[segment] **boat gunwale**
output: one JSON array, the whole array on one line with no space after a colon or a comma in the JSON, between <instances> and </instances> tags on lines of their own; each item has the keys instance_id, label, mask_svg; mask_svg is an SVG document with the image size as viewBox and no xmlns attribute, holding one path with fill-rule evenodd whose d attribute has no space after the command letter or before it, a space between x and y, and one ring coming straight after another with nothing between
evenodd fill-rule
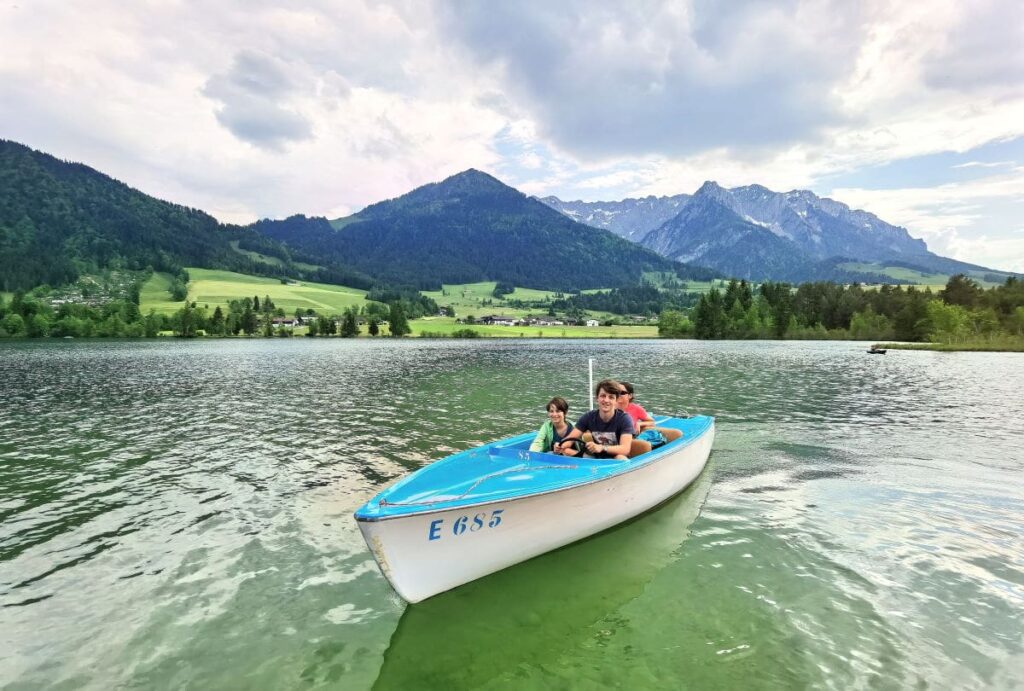
<instances>
[{"instance_id":1,"label":"boat gunwale","mask_svg":"<svg viewBox=\"0 0 1024 691\"><path fill-rule=\"evenodd\" d=\"M715 428L715 416L693 416L696 417L707 417L710 421L699 435L687 439L681 438L668 443L643 455L648 457L642 462L617 472L612 472L599 477L563 486L501 498L492 498L464 504L454 503L458 500L444 500L435 503L446 503L445 507L433 507L388 515L368 516L359 514L370 502L376 500L380 493L357 510L354 515L357 522L371 523L422 516L502 503L509 503L577 489L624 476L662 461L689 447ZM667 417L663 421L687 418ZM586 459L590 460L599 460L613 461L613 459ZM397 483L381 492L397 487ZM676 446L672 446L676 442L683 442ZM402 479L411 478L414 473Z\"/></svg>"}]
</instances>

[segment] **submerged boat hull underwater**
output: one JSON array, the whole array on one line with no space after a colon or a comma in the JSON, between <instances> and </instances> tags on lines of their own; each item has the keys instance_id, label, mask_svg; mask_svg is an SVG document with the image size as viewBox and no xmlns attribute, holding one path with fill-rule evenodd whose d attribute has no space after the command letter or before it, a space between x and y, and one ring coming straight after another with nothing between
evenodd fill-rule
<instances>
[{"instance_id":1,"label":"submerged boat hull underwater","mask_svg":"<svg viewBox=\"0 0 1024 691\"><path fill-rule=\"evenodd\" d=\"M713 417L698 416L689 418L656 418L657 427L680 430L684 436L628 461L572 458L528 451L534 433L517 436L455 454L416 471L374 497L354 514L360 529L383 574L402 597L413 603L612 527L658 505L685 489L702 472L710 453L715 432Z\"/></svg>"}]
</instances>

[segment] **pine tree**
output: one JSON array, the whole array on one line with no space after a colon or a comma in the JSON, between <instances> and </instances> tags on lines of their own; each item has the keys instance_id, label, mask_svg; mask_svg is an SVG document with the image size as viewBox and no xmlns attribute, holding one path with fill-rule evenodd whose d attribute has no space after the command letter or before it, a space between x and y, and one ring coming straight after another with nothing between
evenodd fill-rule
<instances>
[{"instance_id":1,"label":"pine tree","mask_svg":"<svg viewBox=\"0 0 1024 691\"><path fill-rule=\"evenodd\" d=\"M356 337L359 333L359 329L356 320L355 312L349 309L345 314L342 324L340 336L347 338Z\"/></svg>"},{"instance_id":2,"label":"pine tree","mask_svg":"<svg viewBox=\"0 0 1024 691\"><path fill-rule=\"evenodd\" d=\"M390 327L390 332L392 337L402 337L411 333L411 329L406 318L404 310L400 302L395 302L390 305L389 323Z\"/></svg>"}]
</instances>

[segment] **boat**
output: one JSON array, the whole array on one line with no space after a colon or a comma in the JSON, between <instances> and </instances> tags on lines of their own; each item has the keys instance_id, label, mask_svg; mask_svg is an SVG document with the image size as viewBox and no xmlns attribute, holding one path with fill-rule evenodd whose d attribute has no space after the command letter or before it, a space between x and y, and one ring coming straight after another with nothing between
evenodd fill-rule
<instances>
[{"instance_id":1,"label":"boat","mask_svg":"<svg viewBox=\"0 0 1024 691\"><path fill-rule=\"evenodd\" d=\"M886 354L887 350L885 349L881 349L873 346L866 351L869 354Z\"/></svg>"},{"instance_id":2,"label":"boat","mask_svg":"<svg viewBox=\"0 0 1024 691\"><path fill-rule=\"evenodd\" d=\"M536 433L530 432L457 453L417 470L378 494L354 513L358 526L383 575L401 597L411 604L612 527L658 505L682 491L700 475L710 454L715 429L713 416L672 417L657 416L654 422L670 441L660 447L624 461L570 457L528 451Z\"/></svg>"}]
</instances>

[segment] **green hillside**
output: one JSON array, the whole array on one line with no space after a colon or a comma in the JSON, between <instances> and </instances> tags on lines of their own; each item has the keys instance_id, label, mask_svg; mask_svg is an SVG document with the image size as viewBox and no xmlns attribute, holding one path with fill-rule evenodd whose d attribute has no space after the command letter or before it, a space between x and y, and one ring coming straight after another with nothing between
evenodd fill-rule
<instances>
[{"instance_id":1,"label":"green hillside","mask_svg":"<svg viewBox=\"0 0 1024 691\"><path fill-rule=\"evenodd\" d=\"M859 262L848 262L836 265L839 268L869 274L875 274L898 281L905 284L912 284L924 287L931 287L934 291L941 290L951 278L952 274L922 271L904 266ZM963 272L984 288L992 288L1003 284L1012 274L1005 272L972 270Z\"/></svg>"},{"instance_id":2,"label":"green hillside","mask_svg":"<svg viewBox=\"0 0 1024 691\"><path fill-rule=\"evenodd\" d=\"M385 283L435 290L438 285L496 281L545 290L573 290L638 285L644 272L654 271L674 274L681 278L710 279L717 273L675 262L606 231L580 224L480 171L468 170L438 183L426 185L400 197L370 206L353 216L333 222L326 219L296 216L280 221L261 221L251 227L304 253L351 265Z\"/></svg>"},{"instance_id":3,"label":"green hillside","mask_svg":"<svg viewBox=\"0 0 1024 691\"><path fill-rule=\"evenodd\" d=\"M222 224L202 211L156 199L85 165L67 162L10 141L0 140L0 291L26 290L44 284L55 286L71 284L80 276L110 269L144 270L148 268L175 274L184 266L196 266L259 275L284 276L370 288L370 279L336 261L331 263L299 254L253 229Z\"/></svg>"},{"instance_id":4,"label":"green hillside","mask_svg":"<svg viewBox=\"0 0 1024 691\"><path fill-rule=\"evenodd\" d=\"M230 301L246 298L270 296L275 305L282 308L288 313L292 313L297 309L312 309L318 313L328 315L339 314L351 306L361 307L366 304L366 291L348 287L304 281L286 284L277 279L241 274L229 271L188 268L190 279L188 286L188 300L201 306L208 305L212 310L218 305L225 309ZM151 308L159 314L171 314L183 307L183 302L172 302L168 291L171 277L165 274L154 274L141 290L140 311L146 315Z\"/></svg>"}]
</instances>

